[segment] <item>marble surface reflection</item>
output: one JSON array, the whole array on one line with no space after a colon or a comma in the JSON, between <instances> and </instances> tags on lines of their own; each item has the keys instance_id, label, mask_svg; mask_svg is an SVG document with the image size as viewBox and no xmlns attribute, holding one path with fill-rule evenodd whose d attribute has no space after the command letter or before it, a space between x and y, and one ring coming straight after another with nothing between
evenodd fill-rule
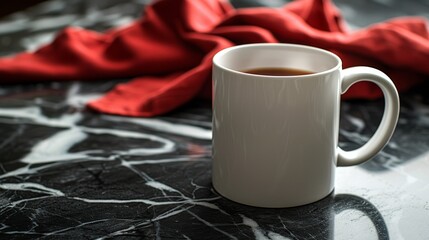
<instances>
[{"instance_id":1,"label":"marble surface reflection","mask_svg":"<svg viewBox=\"0 0 429 240\"><path fill-rule=\"evenodd\" d=\"M356 167L338 168L335 192L321 201L301 207L282 209L263 209L244 206L222 198L213 189L211 183L211 103L194 102L168 115L152 119L132 118L104 115L89 111L84 107L86 102L97 97L124 79L97 83L71 82L0 86L0 128L2 135L0 142L0 239L83 239L262 239L429 239L429 97L425 91L427 85L401 96L401 113L396 132L387 147L371 161ZM140 14L142 6L150 1L123 1L119 0L99 1L72 0L66 1L55 0L46 2L24 12L9 16L0 21L0 54L6 55L25 50L31 50L50 40L58 29L67 25L76 25L100 30L127 23ZM340 134L340 146L346 149L353 149L367 141L377 127L382 115L383 101L343 101ZM425 1L415 1L415 5L394 0L354 2L336 1L345 14L351 26L361 27L381 18L405 14L426 15L429 7ZM232 1L237 6L261 5L279 6L283 1ZM375 7L367 11L366 3Z\"/></svg>"}]
</instances>

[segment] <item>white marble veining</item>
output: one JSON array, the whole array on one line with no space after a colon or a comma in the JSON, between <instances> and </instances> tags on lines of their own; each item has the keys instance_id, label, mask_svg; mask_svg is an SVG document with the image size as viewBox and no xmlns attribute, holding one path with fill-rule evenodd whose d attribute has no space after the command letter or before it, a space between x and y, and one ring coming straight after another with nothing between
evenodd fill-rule
<instances>
[{"instance_id":1,"label":"white marble veining","mask_svg":"<svg viewBox=\"0 0 429 240\"><path fill-rule=\"evenodd\" d=\"M39 184L33 183L27 183L23 182L25 183L6 183L0 184L0 188L7 190L27 191L46 194L54 196L64 196L64 193L58 190L52 189Z\"/></svg>"},{"instance_id":2,"label":"white marble veining","mask_svg":"<svg viewBox=\"0 0 429 240\"><path fill-rule=\"evenodd\" d=\"M243 220L243 224L250 227L255 235L255 239L258 240L289 240L290 238L285 237L271 231L265 232L260 227L257 222L243 215L241 215L241 216Z\"/></svg>"},{"instance_id":3,"label":"white marble veining","mask_svg":"<svg viewBox=\"0 0 429 240\"><path fill-rule=\"evenodd\" d=\"M40 105L28 107L16 107L0 108L0 123L10 125L26 124L51 128L59 130L50 136L37 142L26 155L16 160L26 165L0 175L0 188L4 190L29 192L41 194L43 196L26 198L8 203L2 207L10 208L51 197L62 197L91 204L129 204L136 203L151 206L176 206L169 211L147 220L145 224L171 217L184 212L194 206L198 206L226 213L217 206L209 202L219 199L218 196L196 199L186 196L178 190L154 179L144 172L134 167L142 165L161 165L176 163L192 162L195 157L205 157L205 155L190 157L182 157L158 159L132 160L121 160L121 165L142 178L145 186L161 191L163 197L158 200L141 198L111 199L99 199L71 196L61 190L45 186L39 183L29 182L14 183L9 181L17 177L27 178L44 171L69 164L91 161L113 161L115 157L128 156L147 156L164 154L173 152L176 148L176 143L166 138L140 132L111 128L92 127L81 125L84 117L80 112L65 113L57 117L49 117L44 114ZM212 132L199 127L181 124L175 124L155 119L135 119L120 117L112 117L104 116L105 121L121 125L134 124L152 129L197 139L209 140ZM120 141L128 139L139 139L157 143L158 147L144 147L117 149L113 146L109 150L111 156L96 156L106 151L98 149L87 149L83 151L70 151L73 147L89 140L92 135L105 135L115 137ZM80 84L75 83L69 88L64 102L69 106L79 109L83 109L85 102L95 98L98 94L80 94ZM120 230L109 234L104 237L121 235L137 227L133 227ZM71 227L62 230L42 234L44 235L54 235L71 230ZM76 225L76 229L96 222L90 222ZM14 231L6 231L5 233L19 233ZM183 204L188 206L182 208ZM40 103L40 99L35 101Z\"/></svg>"},{"instance_id":4,"label":"white marble veining","mask_svg":"<svg viewBox=\"0 0 429 240\"><path fill-rule=\"evenodd\" d=\"M146 127L152 129L163 132L165 132L189 137L206 140L211 140L212 136L211 130L193 126L181 124L175 124L169 123L165 121L154 119L147 119L139 118L141 119L134 118L130 118L114 116L103 116L104 119L111 121L124 123L131 123Z\"/></svg>"}]
</instances>

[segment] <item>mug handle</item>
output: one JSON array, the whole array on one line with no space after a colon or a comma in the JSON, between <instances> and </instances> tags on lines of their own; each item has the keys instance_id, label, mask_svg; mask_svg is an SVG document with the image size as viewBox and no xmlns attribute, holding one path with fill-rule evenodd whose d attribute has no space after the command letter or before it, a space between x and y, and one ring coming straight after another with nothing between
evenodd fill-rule
<instances>
[{"instance_id":1,"label":"mug handle","mask_svg":"<svg viewBox=\"0 0 429 240\"><path fill-rule=\"evenodd\" d=\"M369 81L378 85L381 89L384 95L385 103L384 113L380 125L376 131L366 144L359 148L351 151L345 151L338 147L337 158L337 166L349 166L362 163L368 160L378 153L387 143L391 137L394 131L399 115L399 108L400 106L398 93L391 79L384 73L376 69L369 67L353 67L343 70L342 74L343 76L341 86L342 93L346 92L349 87L355 83L362 81Z\"/></svg>"}]
</instances>

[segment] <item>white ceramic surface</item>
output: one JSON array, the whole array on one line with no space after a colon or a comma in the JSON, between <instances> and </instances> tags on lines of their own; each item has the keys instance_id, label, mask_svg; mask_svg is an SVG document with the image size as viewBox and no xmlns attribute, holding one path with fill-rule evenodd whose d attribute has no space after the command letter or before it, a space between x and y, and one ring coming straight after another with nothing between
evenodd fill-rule
<instances>
[{"instance_id":1,"label":"white ceramic surface","mask_svg":"<svg viewBox=\"0 0 429 240\"><path fill-rule=\"evenodd\" d=\"M236 202L259 207L291 207L310 203L321 199L329 194L334 188L335 169L337 165L347 166L361 163L369 159L379 152L388 141L393 133L399 114L399 100L397 92L391 80L384 74L376 69L365 67L357 67L341 70L341 61L336 55L324 50L307 46L288 44L248 44L221 50L213 59L214 104L213 123L213 186L220 194ZM382 89L385 96L385 112L379 128L366 145L354 151L343 151L338 146L340 95L350 86L361 79L374 82ZM247 74L239 71L264 67L283 67L307 70L316 73L302 76L266 76Z\"/></svg>"}]
</instances>

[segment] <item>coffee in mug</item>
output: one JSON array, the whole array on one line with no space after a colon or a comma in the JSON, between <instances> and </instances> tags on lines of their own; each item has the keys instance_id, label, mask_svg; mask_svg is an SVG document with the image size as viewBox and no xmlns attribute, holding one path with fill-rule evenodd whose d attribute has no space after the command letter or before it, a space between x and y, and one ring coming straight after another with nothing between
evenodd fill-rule
<instances>
[{"instance_id":1,"label":"coffee in mug","mask_svg":"<svg viewBox=\"0 0 429 240\"><path fill-rule=\"evenodd\" d=\"M305 70L300 69L284 68L256 68L252 69L242 70L242 72L252 74L260 75L279 76L286 76L303 75L312 74L313 72Z\"/></svg>"}]
</instances>

